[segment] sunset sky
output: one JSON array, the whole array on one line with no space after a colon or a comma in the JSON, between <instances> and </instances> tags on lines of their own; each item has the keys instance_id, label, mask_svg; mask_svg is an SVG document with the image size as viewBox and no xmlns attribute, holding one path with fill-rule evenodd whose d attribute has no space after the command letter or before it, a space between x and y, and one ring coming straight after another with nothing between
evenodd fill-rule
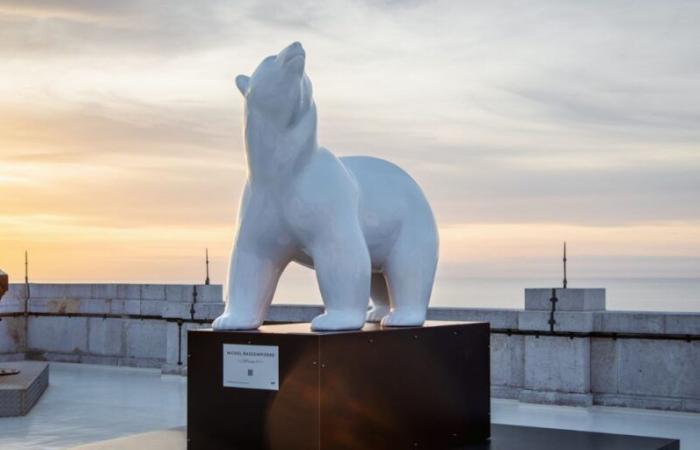
<instances>
[{"instance_id":1,"label":"sunset sky","mask_svg":"<svg viewBox=\"0 0 700 450\"><path fill-rule=\"evenodd\" d=\"M242 99L233 82L237 73L250 73L261 59L296 40L302 41L319 111L320 143L340 155L365 154L392 160L406 169L422 186L434 208L441 234L440 277L538 277L558 274L561 242L568 240L574 277L698 277L700 264L700 3L691 1L510 2L398 1L257 2L253 1L33 1L0 1L0 266L17 282L23 275L24 250L29 249L33 281L111 281L192 283L203 279L204 248L210 248L213 282L223 282L245 170L241 133ZM286 279L308 276L296 268Z\"/></svg>"}]
</instances>

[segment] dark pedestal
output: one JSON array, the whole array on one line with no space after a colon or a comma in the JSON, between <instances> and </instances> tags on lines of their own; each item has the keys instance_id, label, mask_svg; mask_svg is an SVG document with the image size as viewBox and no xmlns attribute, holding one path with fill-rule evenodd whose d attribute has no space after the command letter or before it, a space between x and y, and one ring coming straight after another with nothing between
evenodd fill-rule
<instances>
[{"instance_id":1,"label":"dark pedestal","mask_svg":"<svg viewBox=\"0 0 700 450\"><path fill-rule=\"evenodd\" d=\"M338 450L457 449L469 443L485 441L490 435L489 327L487 323L429 322L424 327L382 329L375 325L367 325L362 331L317 333L309 331L309 324L267 325L258 330L241 332L190 331L188 335L188 450L234 449L239 450ZM270 348L277 347L278 389L269 376L255 379L261 368L275 359ZM227 377L224 381L224 347L227 343L266 347L227 347ZM244 389L262 381L266 389ZM238 355L236 370L231 369L232 355ZM249 362L250 368L238 367Z\"/></svg>"}]
</instances>

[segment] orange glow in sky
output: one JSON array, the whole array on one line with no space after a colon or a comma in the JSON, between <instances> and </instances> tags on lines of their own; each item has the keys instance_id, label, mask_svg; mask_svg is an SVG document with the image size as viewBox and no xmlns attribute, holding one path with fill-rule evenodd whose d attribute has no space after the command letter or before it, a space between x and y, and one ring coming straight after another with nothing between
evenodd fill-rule
<instances>
[{"instance_id":1,"label":"orange glow in sky","mask_svg":"<svg viewBox=\"0 0 700 450\"><path fill-rule=\"evenodd\" d=\"M338 0L307 7L278 2L191 2L175 0L166 7L149 2L0 1L0 266L16 281L23 278L25 249L30 252L32 281L196 282L203 280L205 247L211 252L213 282L222 283L232 240L238 200L245 178L241 133L242 101L233 81L236 74L252 72L259 60L297 39L304 43L319 112L320 142L340 155L368 154L397 162L416 178L432 202L441 232L440 276L525 277L558 273L561 244L566 239L578 276L652 276L691 277L700 274L700 78L696 77L699 7L689 3L630 9L612 5L559 4L523 16L504 6L446 1L378 5Z\"/></svg>"}]
</instances>

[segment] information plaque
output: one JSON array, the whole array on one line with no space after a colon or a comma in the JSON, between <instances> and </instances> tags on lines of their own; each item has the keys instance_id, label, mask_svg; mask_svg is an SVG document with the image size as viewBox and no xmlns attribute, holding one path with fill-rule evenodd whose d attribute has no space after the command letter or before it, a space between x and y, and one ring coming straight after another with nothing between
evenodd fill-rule
<instances>
[{"instance_id":1,"label":"information plaque","mask_svg":"<svg viewBox=\"0 0 700 450\"><path fill-rule=\"evenodd\" d=\"M277 391L279 387L279 355L277 346L251 345L229 344L223 344L223 383L224 387L234 388L272 390Z\"/></svg>"}]
</instances>

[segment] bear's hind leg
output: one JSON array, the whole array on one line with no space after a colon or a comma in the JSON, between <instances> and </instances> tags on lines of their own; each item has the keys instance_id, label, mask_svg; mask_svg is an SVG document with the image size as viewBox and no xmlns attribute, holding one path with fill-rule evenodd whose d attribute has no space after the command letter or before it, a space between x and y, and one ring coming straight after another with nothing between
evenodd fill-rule
<instances>
[{"instance_id":1,"label":"bear's hind leg","mask_svg":"<svg viewBox=\"0 0 700 450\"><path fill-rule=\"evenodd\" d=\"M391 312L380 321L383 326L421 326L426 319L427 311L434 281L437 263L437 239L426 238L424 234L421 239L410 234L403 234L397 241L391 255L385 265L385 272L392 305Z\"/></svg>"},{"instance_id":2,"label":"bear's hind leg","mask_svg":"<svg viewBox=\"0 0 700 450\"><path fill-rule=\"evenodd\" d=\"M370 322L379 322L390 313L390 298L387 283L383 273L373 273L371 280L371 288L370 295L372 302L372 308L367 313L366 321Z\"/></svg>"}]
</instances>

